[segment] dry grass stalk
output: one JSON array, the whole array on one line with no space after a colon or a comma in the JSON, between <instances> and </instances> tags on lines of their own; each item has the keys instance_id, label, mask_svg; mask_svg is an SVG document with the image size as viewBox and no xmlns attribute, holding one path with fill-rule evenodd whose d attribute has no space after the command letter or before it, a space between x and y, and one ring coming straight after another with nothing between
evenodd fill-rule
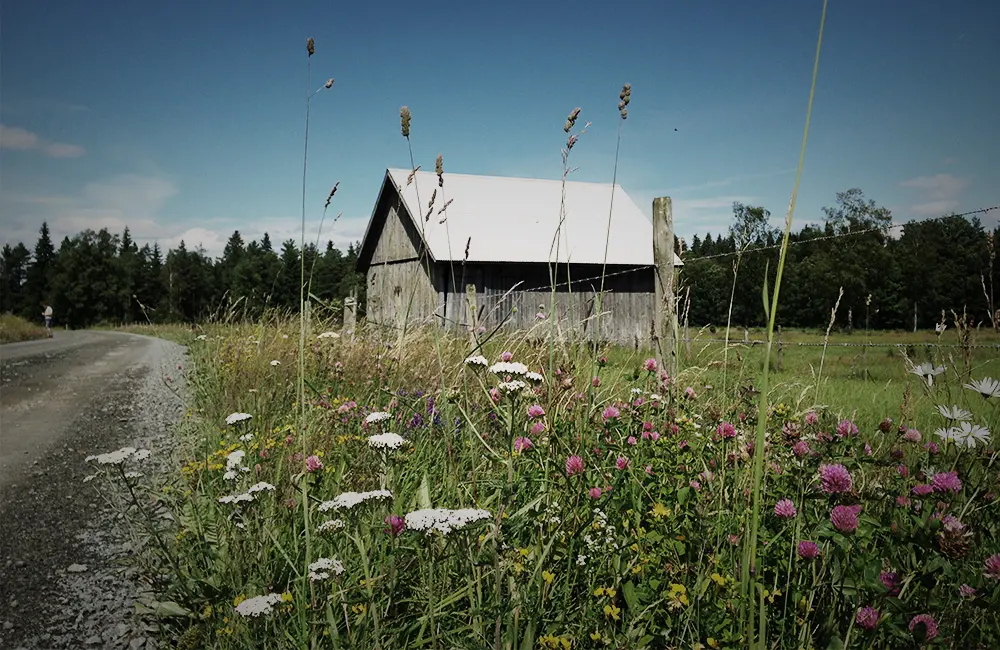
<instances>
[{"instance_id":1,"label":"dry grass stalk","mask_svg":"<svg viewBox=\"0 0 1000 650\"><path fill-rule=\"evenodd\" d=\"M337 181L330 191L324 205L324 210L328 208L339 186L339 181Z\"/></svg>"},{"instance_id":2,"label":"dry grass stalk","mask_svg":"<svg viewBox=\"0 0 1000 650\"><path fill-rule=\"evenodd\" d=\"M307 40L307 53L310 58L315 52L315 48L314 39L310 37Z\"/></svg>"},{"instance_id":3,"label":"dry grass stalk","mask_svg":"<svg viewBox=\"0 0 1000 650\"><path fill-rule=\"evenodd\" d=\"M440 153L436 158L435 165L435 172L438 177L439 187L443 187L444 183L443 174L443 157Z\"/></svg>"},{"instance_id":4,"label":"dry grass stalk","mask_svg":"<svg viewBox=\"0 0 1000 650\"><path fill-rule=\"evenodd\" d=\"M401 124L401 131L404 138L409 138L410 133L411 113L408 106L402 106L400 110Z\"/></svg>"}]
</instances>

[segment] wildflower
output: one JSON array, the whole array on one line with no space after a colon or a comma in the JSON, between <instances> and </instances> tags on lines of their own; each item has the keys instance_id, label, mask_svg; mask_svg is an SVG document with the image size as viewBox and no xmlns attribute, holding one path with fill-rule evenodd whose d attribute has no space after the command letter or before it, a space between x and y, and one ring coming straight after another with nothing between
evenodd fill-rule
<instances>
[{"instance_id":1,"label":"wildflower","mask_svg":"<svg viewBox=\"0 0 1000 650\"><path fill-rule=\"evenodd\" d=\"M105 465L118 465L123 463L130 458L137 460L142 460L149 457L150 451L143 449L137 449L133 447L124 447L115 451L102 454L87 456L85 462L97 461L98 464Z\"/></svg>"},{"instance_id":2,"label":"wildflower","mask_svg":"<svg viewBox=\"0 0 1000 650\"><path fill-rule=\"evenodd\" d=\"M532 425L530 429L530 434L538 436L545 432L546 428L545 423L541 421L537 421Z\"/></svg>"},{"instance_id":3,"label":"wildflower","mask_svg":"<svg viewBox=\"0 0 1000 650\"><path fill-rule=\"evenodd\" d=\"M582 473L584 470L584 464L582 458L577 455L572 455L567 458L565 465L567 476L571 476Z\"/></svg>"},{"instance_id":4,"label":"wildflower","mask_svg":"<svg viewBox=\"0 0 1000 650\"><path fill-rule=\"evenodd\" d=\"M324 580L330 578L330 570L337 575L342 574L345 569L343 565L339 560L330 558L321 558L307 566L309 570L308 577L312 582Z\"/></svg>"},{"instance_id":5,"label":"wildflower","mask_svg":"<svg viewBox=\"0 0 1000 650\"><path fill-rule=\"evenodd\" d=\"M811 448L806 441L800 440L794 445L792 449L793 453L796 457L801 458L811 454L813 450Z\"/></svg>"},{"instance_id":6,"label":"wildflower","mask_svg":"<svg viewBox=\"0 0 1000 650\"><path fill-rule=\"evenodd\" d=\"M693 388L691 387L686 387L684 393L685 397L692 400L696 398L696 394Z\"/></svg>"},{"instance_id":7,"label":"wildflower","mask_svg":"<svg viewBox=\"0 0 1000 650\"><path fill-rule=\"evenodd\" d=\"M871 456L873 452L873 451L869 443L866 442L864 448L864 452L866 456ZM918 435L919 437L919 433L918 431Z\"/></svg>"},{"instance_id":8,"label":"wildflower","mask_svg":"<svg viewBox=\"0 0 1000 650\"><path fill-rule=\"evenodd\" d=\"M369 447L377 449L397 449L405 443L405 439L395 433L384 433L370 436L367 440Z\"/></svg>"},{"instance_id":9,"label":"wildflower","mask_svg":"<svg viewBox=\"0 0 1000 650\"><path fill-rule=\"evenodd\" d=\"M974 598L977 592L975 588L972 587L967 584L962 584L959 589L960 596L964 598Z\"/></svg>"},{"instance_id":10,"label":"wildflower","mask_svg":"<svg viewBox=\"0 0 1000 650\"><path fill-rule=\"evenodd\" d=\"M723 422L718 425L717 430L717 434L724 439L730 439L736 437L736 432L735 427L731 424L727 422Z\"/></svg>"},{"instance_id":11,"label":"wildflower","mask_svg":"<svg viewBox=\"0 0 1000 650\"><path fill-rule=\"evenodd\" d=\"M878 426L879 430L883 433L889 433L891 430L893 425L893 421L891 417L886 417L880 422Z\"/></svg>"},{"instance_id":12,"label":"wildflower","mask_svg":"<svg viewBox=\"0 0 1000 650\"><path fill-rule=\"evenodd\" d=\"M527 412L528 416L533 419L544 416L546 411L538 404L534 404L528 407Z\"/></svg>"},{"instance_id":13,"label":"wildflower","mask_svg":"<svg viewBox=\"0 0 1000 650\"><path fill-rule=\"evenodd\" d=\"M552 571L544 570L541 575L546 584L550 584L554 581L555 575Z\"/></svg>"},{"instance_id":14,"label":"wildflower","mask_svg":"<svg viewBox=\"0 0 1000 650\"><path fill-rule=\"evenodd\" d=\"M781 518L793 518L796 516L797 512L793 502L788 499L783 499L778 501L774 507L775 515Z\"/></svg>"},{"instance_id":15,"label":"wildflower","mask_svg":"<svg viewBox=\"0 0 1000 650\"><path fill-rule=\"evenodd\" d=\"M515 438L514 443L514 451L520 453L532 448L533 444L529 437L522 437Z\"/></svg>"},{"instance_id":16,"label":"wildflower","mask_svg":"<svg viewBox=\"0 0 1000 650\"><path fill-rule=\"evenodd\" d=\"M861 505L852 506L838 505L832 509L830 517L831 522L837 530L843 533L852 533L858 528L858 516L861 510Z\"/></svg>"},{"instance_id":17,"label":"wildflower","mask_svg":"<svg viewBox=\"0 0 1000 650\"><path fill-rule=\"evenodd\" d=\"M328 331L322 333L317 336L317 339L323 340L324 339L333 339L341 337L338 333L332 331Z\"/></svg>"},{"instance_id":18,"label":"wildflower","mask_svg":"<svg viewBox=\"0 0 1000 650\"><path fill-rule=\"evenodd\" d=\"M396 537L404 531L406 527L406 523L405 518L398 515L388 515L384 521L390 527L385 531L393 537Z\"/></svg>"},{"instance_id":19,"label":"wildflower","mask_svg":"<svg viewBox=\"0 0 1000 650\"><path fill-rule=\"evenodd\" d=\"M509 362L513 359L513 355L512 353L508 351L503 351L500 356L500 360L503 362Z\"/></svg>"},{"instance_id":20,"label":"wildflower","mask_svg":"<svg viewBox=\"0 0 1000 650\"><path fill-rule=\"evenodd\" d=\"M984 576L991 579L1000 580L1000 554L994 554L986 559L984 563Z\"/></svg>"},{"instance_id":21,"label":"wildflower","mask_svg":"<svg viewBox=\"0 0 1000 650\"><path fill-rule=\"evenodd\" d=\"M476 356L471 356L465 359L464 364L471 366L477 366L486 367L488 364L488 360L484 356L480 355L474 355Z\"/></svg>"},{"instance_id":22,"label":"wildflower","mask_svg":"<svg viewBox=\"0 0 1000 650\"><path fill-rule=\"evenodd\" d=\"M972 414L968 411L957 406L947 407L939 404L938 409L940 413L945 419L953 421L966 421L972 418Z\"/></svg>"},{"instance_id":23,"label":"wildflower","mask_svg":"<svg viewBox=\"0 0 1000 650\"><path fill-rule=\"evenodd\" d=\"M536 384L542 382L544 378L542 374L533 371L525 373L524 378Z\"/></svg>"},{"instance_id":24,"label":"wildflower","mask_svg":"<svg viewBox=\"0 0 1000 650\"><path fill-rule=\"evenodd\" d=\"M858 608L855 619L858 626L866 630L873 630L877 625L879 618L879 611L869 606Z\"/></svg>"},{"instance_id":25,"label":"wildflower","mask_svg":"<svg viewBox=\"0 0 1000 650\"><path fill-rule=\"evenodd\" d=\"M604 605L603 609L604 615L611 618L617 622L620 618L620 614L621 610L617 606L612 603Z\"/></svg>"},{"instance_id":26,"label":"wildflower","mask_svg":"<svg viewBox=\"0 0 1000 650\"><path fill-rule=\"evenodd\" d=\"M970 448L974 448L979 444L988 444L990 437L990 430L984 426L971 424L968 422L960 422L958 426L953 427L949 429L946 435L936 432L940 436L945 439L950 439L954 441L956 445Z\"/></svg>"},{"instance_id":27,"label":"wildflower","mask_svg":"<svg viewBox=\"0 0 1000 650\"><path fill-rule=\"evenodd\" d=\"M320 533L327 533L342 529L345 527L345 522L340 519L333 519L324 522L317 527L317 531Z\"/></svg>"},{"instance_id":28,"label":"wildflower","mask_svg":"<svg viewBox=\"0 0 1000 650\"><path fill-rule=\"evenodd\" d=\"M985 398L996 397L1000 397L1000 380L993 379L989 377L985 377L980 380L974 380L970 383L964 385L964 387L979 393Z\"/></svg>"},{"instance_id":29,"label":"wildflower","mask_svg":"<svg viewBox=\"0 0 1000 650\"><path fill-rule=\"evenodd\" d=\"M818 415L814 412L811 411L806 414L805 421L807 425L814 425L818 423Z\"/></svg>"},{"instance_id":30,"label":"wildflower","mask_svg":"<svg viewBox=\"0 0 1000 650\"><path fill-rule=\"evenodd\" d=\"M489 367L489 372L499 375L525 375L529 370L525 364L518 362L501 361Z\"/></svg>"},{"instance_id":31,"label":"wildflower","mask_svg":"<svg viewBox=\"0 0 1000 650\"><path fill-rule=\"evenodd\" d=\"M250 618L270 614L273 610L274 606L282 601L282 595L277 593L270 593L244 600L237 604L235 608L237 613L245 617Z\"/></svg>"},{"instance_id":32,"label":"wildflower","mask_svg":"<svg viewBox=\"0 0 1000 650\"><path fill-rule=\"evenodd\" d=\"M252 433L249 433L239 436L239 440L242 442L247 443L253 440L254 436Z\"/></svg>"},{"instance_id":33,"label":"wildflower","mask_svg":"<svg viewBox=\"0 0 1000 650\"><path fill-rule=\"evenodd\" d=\"M670 510L665 506L661 503L657 502L653 506L651 513L653 517L657 518L666 517L670 515Z\"/></svg>"},{"instance_id":34,"label":"wildflower","mask_svg":"<svg viewBox=\"0 0 1000 650\"><path fill-rule=\"evenodd\" d=\"M235 424L252 418L251 414L235 412L226 417L226 424L231 426Z\"/></svg>"},{"instance_id":35,"label":"wildflower","mask_svg":"<svg viewBox=\"0 0 1000 650\"><path fill-rule=\"evenodd\" d=\"M613 406L607 406L602 413L602 417L605 422L609 420L618 418L620 415L620 411L617 407Z\"/></svg>"},{"instance_id":36,"label":"wildflower","mask_svg":"<svg viewBox=\"0 0 1000 650\"><path fill-rule=\"evenodd\" d=\"M907 429L902 438L904 440L909 442L918 443L921 441L921 436L920 432L916 429L910 428L912 429Z\"/></svg>"},{"instance_id":37,"label":"wildflower","mask_svg":"<svg viewBox=\"0 0 1000 650\"><path fill-rule=\"evenodd\" d=\"M687 591L685 586L677 583L672 583L670 586L668 595L669 605L670 608L675 609L689 604L689 600L687 596Z\"/></svg>"},{"instance_id":38,"label":"wildflower","mask_svg":"<svg viewBox=\"0 0 1000 650\"><path fill-rule=\"evenodd\" d=\"M827 494L849 492L852 487L852 480L849 472L843 465L837 464L831 465L824 465L820 467L821 480L822 490Z\"/></svg>"},{"instance_id":39,"label":"wildflower","mask_svg":"<svg viewBox=\"0 0 1000 650\"><path fill-rule=\"evenodd\" d=\"M380 422L391 418L391 414L387 412L376 411L369 414L364 420L365 424L370 424Z\"/></svg>"},{"instance_id":40,"label":"wildflower","mask_svg":"<svg viewBox=\"0 0 1000 650\"><path fill-rule=\"evenodd\" d=\"M946 370L946 366L939 366L935 367L931 362L926 362L917 366L913 366L909 371L911 373L925 378L929 387L933 386L933 378Z\"/></svg>"},{"instance_id":41,"label":"wildflower","mask_svg":"<svg viewBox=\"0 0 1000 650\"><path fill-rule=\"evenodd\" d=\"M807 560L815 559L819 554L819 549L816 543L809 541L800 541L798 545L797 552L800 557Z\"/></svg>"},{"instance_id":42,"label":"wildflower","mask_svg":"<svg viewBox=\"0 0 1000 650\"><path fill-rule=\"evenodd\" d=\"M385 489L358 493L359 492L346 492L339 495L332 500L323 502L318 507L319 511L324 512L330 510L350 509L357 505L370 500L388 499L392 499L392 493Z\"/></svg>"},{"instance_id":43,"label":"wildflower","mask_svg":"<svg viewBox=\"0 0 1000 650\"><path fill-rule=\"evenodd\" d=\"M909 624L910 631L916 633L921 626L924 634L924 638L928 641L932 640L938 636L938 628L935 620L931 615L925 614L920 614L912 618Z\"/></svg>"},{"instance_id":44,"label":"wildflower","mask_svg":"<svg viewBox=\"0 0 1000 650\"><path fill-rule=\"evenodd\" d=\"M444 509L424 509L411 512L405 515L405 524L406 528L430 534L434 530L446 535L453 530L460 530L469 524L490 518L491 514L488 510L467 508L454 510Z\"/></svg>"},{"instance_id":45,"label":"wildflower","mask_svg":"<svg viewBox=\"0 0 1000 650\"><path fill-rule=\"evenodd\" d=\"M852 421L844 419L838 424L836 432L839 437L843 438L856 435L860 432L858 428Z\"/></svg>"},{"instance_id":46,"label":"wildflower","mask_svg":"<svg viewBox=\"0 0 1000 650\"><path fill-rule=\"evenodd\" d=\"M499 403L501 399L501 394L497 388L490 388L489 393L491 400L495 403Z\"/></svg>"},{"instance_id":47,"label":"wildflower","mask_svg":"<svg viewBox=\"0 0 1000 650\"><path fill-rule=\"evenodd\" d=\"M311 455L305 459L306 468L307 472L311 473L323 468L323 464L318 456L314 455Z\"/></svg>"},{"instance_id":48,"label":"wildflower","mask_svg":"<svg viewBox=\"0 0 1000 650\"><path fill-rule=\"evenodd\" d=\"M630 460L626 457L621 456L616 459L616 465L617 469L623 471L628 468L630 464Z\"/></svg>"},{"instance_id":49,"label":"wildflower","mask_svg":"<svg viewBox=\"0 0 1000 650\"><path fill-rule=\"evenodd\" d=\"M510 395L525 389L528 386L522 381L517 379L507 382L502 382L498 384L497 388L504 393Z\"/></svg>"},{"instance_id":50,"label":"wildflower","mask_svg":"<svg viewBox=\"0 0 1000 650\"><path fill-rule=\"evenodd\" d=\"M931 493L934 489L932 485L926 484L918 484L912 488L911 493L917 496L925 496Z\"/></svg>"},{"instance_id":51,"label":"wildflower","mask_svg":"<svg viewBox=\"0 0 1000 650\"><path fill-rule=\"evenodd\" d=\"M600 487L591 487L588 493L590 497L595 500L600 499L601 495L602 495L602 491Z\"/></svg>"},{"instance_id":52,"label":"wildflower","mask_svg":"<svg viewBox=\"0 0 1000 650\"><path fill-rule=\"evenodd\" d=\"M275 367L281 365L281 364L280 360L272 360L270 363L271 366Z\"/></svg>"},{"instance_id":53,"label":"wildflower","mask_svg":"<svg viewBox=\"0 0 1000 650\"><path fill-rule=\"evenodd\" d=\"M649 358L645 361L644 366L647 371L651 373L656 373L657 369L657 360L653 358Z\"/></svg>"},{"instance_id":54,"label":"wildflower","mask_svg":"<svg viewBox=\"0 0 1000 650\"><path fill-rule=\"evenodd\" d=\"M933 490L937 492L947 492L958 493L962 488L962 482L958 477L957 472L940 472L933 475L931 482Z\"/></svg>"}]
</instances>

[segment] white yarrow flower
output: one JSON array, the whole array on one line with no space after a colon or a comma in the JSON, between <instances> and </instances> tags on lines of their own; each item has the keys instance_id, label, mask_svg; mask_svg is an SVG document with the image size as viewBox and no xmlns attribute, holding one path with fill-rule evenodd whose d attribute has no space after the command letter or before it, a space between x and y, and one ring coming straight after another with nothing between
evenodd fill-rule
<instances>
[{"instance_id":1,"label":"white yarrow flower","mask_svg":"<svg viewBox=\"0 0 1000 650\"><path fill-rule=\"evenodd\" d=\"M242 494L228 495L219 498L217 502L225 504L236 504L246 502L248 503L254 501L255 498L253 494L247 493Z\"/></svg>"},{"instance_id":2,"label":"white yarrow flower","mask_svg":"<svg viewBox=\"0 0 1000 650\"><path fill-rule=\"evenodd\" d=\"M489 367L489 371L495 374L502 375L502 374L519 375L524 375L530 371L525 364L518 362L498 362Z\"/></svg>"},{"instance_id":3,"label":"white yarrow flower","mask_svg":"<svg viewBox=\"0 0 1000 650\"><path fill-rule=\"evenodd\" d=\"M149 458L151 454L150 450L146 449L139 449L134 452L132 456L134 460L139 461Z\"/></svg>"},{"instance_id":4,"label":"white yarrow flower","mask_svg":"<svg viewBox=\"0 0 1000 650\"><path fill-rule=\"evenodd\" d=\"M405 514L405 522L408 529L430 533L435 530L446 535L453 530L459 530L472 523L491 518L492 514L488 510L467 508L454 510L446 509L422 509Z\"/></svg>"},{"instance_id":5,"label":"white yarrow flower","mask_svg":"<svg viewBox=\"0 0 1000 650\"><path fill-rule=\"evenodd\" d=\"M248 489L248 493L252 494L256 492L265 491L263 490L274 491L275 489L275 485L265 482L259 482Z\"/></svg>"},{"instance_id":6,"label":"white yarrow flower","mask_svg":"<svg viewBox=\"0 0 1000 650\"><path fill-rule=\"evenodd\" d=\"M939 404L938 409L940 413L945 419L955 421L967 421L971 419L972 415L969 411L962 409L957 406L947 407Z\"/></svg>"},{"instance_id":7,"label":"white yarrow flower","mask_svg":"<svg viewBox=\"0 0 1000 650\"><path fill-rule=\"evenodd\" d=\"M484 356L480 355L474 355L476 356L471 356L465 359L464 363L467 365L473 365L485 367L488 365L488 360Z\"/></svg>"},{"instance_id":8,"label":"white yarrow flower","mask_svg":"<svg viewBox=\"0 0 1000 650\"><path fill-rule=\"evenodd\" d=\"M226 424L231 426L232 425L249 419L253 416L249 415L251 414L235 412L226 417Z\"/></svg>"},{"instance_id":9,"label":"white yarrow flower","mask_svg":"<svg viewBox=\"0 0 1000 650\"><path fill-rule=\"evenodd\" d=\"M235 607L237 612L245 617L256 617L260 615L266 615L272 612L274 606L282 601L282 595L274 592L269 594L258 596L243 601Z\"/></svg>"},{"instance_id":10,"label":"white yarrow flower","mask_svg":"<svg viewBox=\"0 0 1000 650\"><path fill-rule=\"evenodd\" d=\"M350 509L357 505L370 500L385 499L392 499L392 493L388 490L374 490L376 491L358 492L346 492L339 495L332 500L323 502L319 506L319 511L324 512L330 510Z\"/></svg>"},{"instance_id":11,"label":"white yarrow flower","mask_svg":"<svg viewBox=\"0 0 1000 650\"><path fill-rule=\"evenodd\" d=\"M88 456L85 460L87 462L96 461L100 464L105 465L118 465L123 463L135 454L138 451L133 447L124 447L115 451L102 454Z\"/></svg>"},{"instance_id":12,"label":"white yarrow flower","mask_svg":"<svg viewBox=\"0 0 1000 650\"><path fill-rule=\"evenodd\" d=\"M1000 397L1000 381L987 377L980 380L975 380L970 383L964 385L964 387L979 393L985 398L996 397Z\"/></svg>"},{"instance_id":13,"label":"white yarrow flower","mask_svg":"<svg viewBox=\"0 0 1000 650\"><path fill-rule=\"evenodd\" d=\"M198 335L196 338L196 340L201 341L203 341L207 339L207 336L203 334L202 335Z\"/></svg>"},{"instance_id":14,"label":"white yarrow flower","mask_svg":"<svg viewBox=\"0 0 1000 650\"><path fill-rule=\"evenodd\" d=\"M384 449L397 449L403 445L405 441L403 437L395 433L384 433L370 436L368 439L368 445L373 448Z\"/></svg>"},{"instance_id":15,"label":"white yarrow flower","mask_svg":"<svg viewBox=\"0 0 1000 650\"><path fill-rule=\"evenodd\" d=\"M129 471L124 474L125 479L135 479L140 478L144 475L140 472L134 471Z\"/></svg>"},{"instance_id":16,"label":"white yarrow flower","mask_svg":"<svg viewBox=\"0 0 1000 650\"><path fill-rule=\"evenodd\" d=\"M376 411L368 415L365 419L365 423L368 424L376 423L391 418L391 414L386 412L382 412Z\"/></svg>"},{"instance_id":17,"label":"white yarrow flower","mask_svg":"<svg viewBox=\"0 0 1000 650\"><path fill-rule=\"evenodd\" d=\"M527 380L535 383L539 383L543 381L544 377L540 373L536 372L528 372L524 375Z\"/></svg>"},{"instance_id":18,"label":"white yarrow flower","mask_svg":"<svg viewBox=\"0 0 1000 650\"><path fill-rule=\"evenodd\" d=\"M336 559L328 558L321 558L309 565L309 572L308 576L311 581L318 581L328 579L331 571L337 575L342 574L345 570L342 562Z\"/></svg>"},{"instance_id":19,"label":"white yarrow flower","mask_svg":"<svg viewBox=\"0 0 1000 650\"><path fill-rule=\"evenodd\" d=\"M500 391L509 395L522 390L528 386L522 381L517 379L507 382L500 382L497 387Z\"/></svg>"},{"instance_id":20,"label":"white yarrow flower","mask_svg":"<svg viewBox=\"0 0 1000 650\"><path fill-rule=\"evenodd\" d=\"M270 363L271 366L277 366L281 365L281 364L280 360L272 360Z\"/></svg>"},{"instance_id":21,"label":"white yarrow flower","mask_svg":"<svg viewBox=\"0 0 1000 650\"><path fill-rule=\"evenodd\" d=\"M322 333L317 336L317 339L333 339L341 337L338 333L332 331L328 331Z\"/></svg>"},{"instance_id":22,"label":"white yarrow flower","mask_svg":"<svg viewBox=\"0 0 1000 650\"><path fill-rule=\"evenodd\" d=\"M246 453L244 450L235 450L227 456L226 466L227 470L233 470L238 469L241 465Z\"/></svg>"},{"instance_id":23,"label":"white yarrow flower","mask_svg":"<svg viewBox=\"0 0 1000 650\"><path fill-rule=\"evenodd\" d=\"M332 532L343 529L345 526L345 522L340 519L333 519L324 522L317 527L317 531L320 533L325 533Z\"/></svg>"},{"instance_id":24,"label":"white yarrow flower","mask_svg":"<svg viewBox=\"0 0 1000 650\"><path fill-rule=\"evenodd\" d=\"M249 442L253 440L254 436L254 435L249 433L240 436L239 439L242 442Z\"/></svg>"}]
</instances>

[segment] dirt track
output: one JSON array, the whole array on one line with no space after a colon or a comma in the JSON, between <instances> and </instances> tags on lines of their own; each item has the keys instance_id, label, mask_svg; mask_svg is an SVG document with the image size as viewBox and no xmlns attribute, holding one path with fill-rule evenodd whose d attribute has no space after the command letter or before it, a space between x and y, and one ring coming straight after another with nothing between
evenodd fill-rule
<instances>
[{"instance_id":1,"label":"dirt track","mask_svg":"<svg viewBox=\"0 0 1000 650\"><path fill-rule=\"evenodd\" d=\"M106 452L128 445L151 449L155 460L148 469L166 463L174 443L170 429L184 410L174 387L181 382L179 366L185 362L183 347L158 339L121 333L56 331L55 338L0 346L0 648L154 648L148 629L132 615L138 587L134 572L121 562L133 551L94 485L83 481L95 468L84 460L88 455Z\"/></svg>"}]
</instances>

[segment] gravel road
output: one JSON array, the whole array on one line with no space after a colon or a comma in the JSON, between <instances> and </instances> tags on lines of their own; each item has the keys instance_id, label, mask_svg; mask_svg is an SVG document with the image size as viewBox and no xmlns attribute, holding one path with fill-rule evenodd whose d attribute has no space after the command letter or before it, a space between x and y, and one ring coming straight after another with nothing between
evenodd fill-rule
<instances>
[{"instance_id":1,"label":"gravel road","mask_svg":"<svg viewBox=\"0 0 1000 650\"><path fill-rule=\"evenodd\" d=\"M18 649L155 648L155 627L135 615L135 601L142 588L135 572L125 561L134 552L125 528L97 490L99 481L83 482L96 468L84 458L128 446L149 449L152 454L141 469L147 476L168 470L176 444L172 429L184 412L182 370L187 361L184 347L158 339L116 332L56 331L53 339L0 345L0 649Z\"/></svg>"}]
</instances>

